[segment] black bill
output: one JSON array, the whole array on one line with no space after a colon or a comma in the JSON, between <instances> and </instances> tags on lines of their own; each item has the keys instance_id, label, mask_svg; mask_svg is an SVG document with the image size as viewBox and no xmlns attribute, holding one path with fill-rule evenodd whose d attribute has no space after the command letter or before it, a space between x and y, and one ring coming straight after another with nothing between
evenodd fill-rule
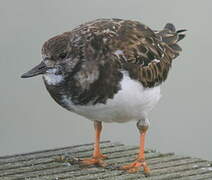
<instances>
[{"instance_id":1,"label":"black bill","mask_svg":"<svg viewBox=\"0 0 212 180\"><path fill-rule=\"evenodd\" d=\"M22 75L21 78L27 78L35 76L42 74L44 74L48 68L47 67L44 62L41 62L41 63L30 70Z\"/></svg>"}]
</instances>

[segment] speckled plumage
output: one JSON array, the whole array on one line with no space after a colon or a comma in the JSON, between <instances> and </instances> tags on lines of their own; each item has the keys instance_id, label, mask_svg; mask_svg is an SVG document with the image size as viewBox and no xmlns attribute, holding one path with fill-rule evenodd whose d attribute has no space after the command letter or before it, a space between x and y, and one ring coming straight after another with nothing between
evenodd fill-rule
<instances>
[{"instance_id":1,"label":"speckled plumage","mask_svg":"<svg viewBox=\"0 0 212 180\"><path fill-rule=\"evenodd\" d=\"M87 104L91 102L94 104L99 103L106 103L108 98L112 98L120 89L119 83L122 78L122 73L119 72L123 70L128 72L130 77L141 82L144 87L149 88L160 85L166 79L173 60L179 53L182 49L176 43L185 36L181 32L183 31L175 31L173 24L167 24L162 31L153 31L146 26L136 21L116 19L99 19L81 25L73 30L54 37L44 43L42 50L43 57L51 67L55 63L65 64L64 68L67 74L65 83L66 82L68 90L68 94L72 97L72 101L76 104ZM58 100L57 96L58 94L55 89L60 88L55 86L53 91L51 85L47 85L47 88L54 99Z\"/></svg>"}]
</instances>

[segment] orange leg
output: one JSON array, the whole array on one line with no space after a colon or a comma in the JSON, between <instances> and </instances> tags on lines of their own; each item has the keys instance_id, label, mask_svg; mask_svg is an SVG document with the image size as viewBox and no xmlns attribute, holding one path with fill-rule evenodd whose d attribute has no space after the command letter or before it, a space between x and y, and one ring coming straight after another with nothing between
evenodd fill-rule
<instances>
[{"instance_id":1,"label":"orange leg","mask_svg":"<svg viewBox=\"0 0 212 180\"><path fill-rule=\"evenodd\" d=\"M121 168L122 170L126 170L130 173L134 173L138 171L141 168L139 167L143 167L145 175L148 176L150 173L150 169L148 167L146 162L145 161L144 146L145 142L145 138L146 132L148 128L149 127L141 127L143 128L139 128L140 134L140 145L139 152L138 156L135 161L128 165L122 166Z\"/></svg>"},{"instance_id":2,"label":"orange leg","mask_svg":"<svg viewBox=\"0 0 212 180\"><path fill-rule=\"evenodd\" d=\"M102 154L100 148L100 137L102 129L102 122L96 121L94 121L95 135L95 141L93 154L92 158L79 160L81 161L81 164L86 165L98 165L104 167L106 166L106 164L102 159L108 158L107 157L107 156Z\"/></svg>"}]
</instances>

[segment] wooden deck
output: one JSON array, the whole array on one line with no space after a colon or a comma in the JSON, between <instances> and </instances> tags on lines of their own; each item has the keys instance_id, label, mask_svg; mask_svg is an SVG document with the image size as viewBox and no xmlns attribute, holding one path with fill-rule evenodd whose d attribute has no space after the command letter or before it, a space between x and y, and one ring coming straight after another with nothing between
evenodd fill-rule
<instances>
[{"instance_id":1,"label":"wooden deck","mask_svg":"<svg viewBox=\"0 0 212 180\"><path fill-rule=\"evenodd\" d=\"M148 180L171 180L175 179L180 180L212 180L212 163L208 161L197 158L193 158L186 156L180 156L173 153L162 153L151 150L146 150L146 156L147 162L152 171L150 177L144 177L142 170L134 174L129 174L116 168L123 164L125 164L134 160L138 150L136 146L128 146L118 143L112 143L108 141L103 141L101 145L103 153L107 154L109 158L105 161L110 165L106 168L96 167L95 166L89 167L83 167L76 163L72 163L72 158L66 158L69 157L78 157L82 158L91 156L93 148L93 144L86 144L67 147L23 154L0 157L0 180L60 180L64 179L85 180L95 180L99 179L110 180L143 179ZM62 163L55 160L62 155L66 160Z\"/></svg>"}]
</instances>

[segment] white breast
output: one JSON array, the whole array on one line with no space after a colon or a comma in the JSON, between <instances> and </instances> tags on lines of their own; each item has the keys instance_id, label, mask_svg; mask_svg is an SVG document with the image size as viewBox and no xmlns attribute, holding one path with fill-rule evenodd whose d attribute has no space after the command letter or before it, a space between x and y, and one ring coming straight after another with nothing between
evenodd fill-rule
<instances>
[{"instance_id":1,"label":"white breast","mask_svg":"<svg viewBox=\"0 0 212 180\"><path fill-rule=\"evenodd\" d=\"M63 96L63 102L68 106L70 110L91 120L96 120L106 122L125 122L133 120L138 120L146 118L147 115L157 103L160 98L160 88L159 86L152 88L144 88L140 82L133 80L129 77L127 73L125 73L121 82L121 90L115 95L113 99L108 99L106 104L86 105L85 106L81 105L74 105L71 101L67 96Z\"/></svg>"}]
</instances>

